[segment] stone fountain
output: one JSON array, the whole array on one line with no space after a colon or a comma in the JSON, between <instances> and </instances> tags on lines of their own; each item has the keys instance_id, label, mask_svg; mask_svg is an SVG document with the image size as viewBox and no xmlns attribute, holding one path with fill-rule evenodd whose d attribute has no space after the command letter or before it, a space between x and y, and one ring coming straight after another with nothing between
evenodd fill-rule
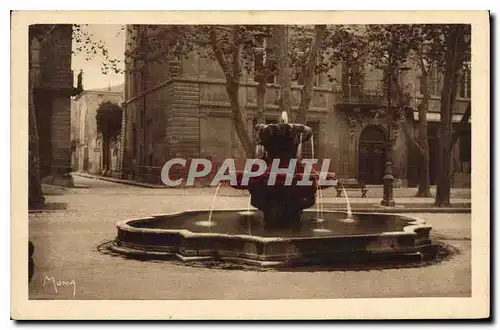
<instances>
[{"instance_id":1,"label":"stone fountain","mask_svg":"<svg viewBox=\"0 0 500 330\"><path fill-rule=\"evenodd\" d=\"M237 183L232 186L237 189L247 189L251 196L250 202L256 209L212 210L195 210L122 221L117 224L118 234L111 247L115 251L132 256L149 257L173 256L184 261L219 260L251 264L263 267L275 267L288 265L330 263L352 261L388 259L403 257L420 260L431 257L436 253L436 247L429 239L430 227L421 219L401 215L381 213L350 213L331 211L307 210L317 203L316 193L333 185L335 181L335 173L319 173L310 169L305 179L304 164L298 162L295 167L291 184L286 184L286 175L281 171L274 173L271 165L266 171L242 184L243 172L237 172ZM312 138L312 130L304 125L288 123L285 112L279 124L256 125L257 153L269 166L275 161L280 169L288 167L291 160L300 158L302 145ZM330 184L322 186L320 178L330 180ZM275 181L269 184L270 175L275 176Z\"/></svg>"},{"instance_id":2,"label":"stone fountain","mask_svg":"<svg viewBox=\"0 0 500 330\"><path fill-rule=\"evenodd\" d=\"M288 168L291 161L300 159L300 150L302 145L311 139L312 131L309 127L299 124L286 124L286 115L284 121L278 124L258 124L255 128L257 140L257 154L260 154L259 150L265 151L262 157L267 165L267 170L257 177L250 179L246 185L242 184L243 172L237 172L238 184L233 188L248 189L251 196L251 205L263 212L264 227L269 230L282 229L300 230L300 222L303 210L312 207L316 200L316 192L318 188L327 188L330 186L319 187L320 175L312 168L307 179L305 177L305 165L297 161L292 173L293 179L287 186L286 181L287 174L280 172L275 174L275 181L272 185L268 184L273 171L272 163L277 159L278 169ZM331 185L335 185L335 175L331 173L325 173L325 178L330 180ZM305 185L300 182L307 182Z\"/></svg>"}]
</instances>

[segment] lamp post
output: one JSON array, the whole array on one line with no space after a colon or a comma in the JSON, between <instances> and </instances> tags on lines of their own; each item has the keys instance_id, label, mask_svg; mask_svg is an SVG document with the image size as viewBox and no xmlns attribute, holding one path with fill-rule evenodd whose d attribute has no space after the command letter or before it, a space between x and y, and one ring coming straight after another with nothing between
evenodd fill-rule
<instances>
[{"instance_id":1,"label":"lamp post","mask_svg":"<svg viewBox=\"0 0 500 330\"><path fill-rule=\"evenodd\" d=\"M388 89L387 94L388 101L387 120L388 132L386 157L385 168L385 174L383 178L383 199L381 202L381 206L393 207L395 206L395 202L393 198L393 193L394 177L392 173L392 162L393 158L392 145L392 120L393 114L391 106L392 76L392 57L389 53L389 62L387 78L388 79L387 84Z\"/></svg>"},{"instance_id":2,"label":"lamp post","mask_svg":"<svg viewBox=\"0 0 500 330\"><path fill-rule=\"evenodd\" d=\"M387 157L385 165L385 174L383 178L383 200L381 201L381 205L391 207L395 207L395 202L393 198L394 177L392 173L393 151L393 115L394 117L392 106L392 74L393 66L391 54L389 54L389 61L388 80L387 82L388 90L387 94L388 100L387 123L388 127L387 152ZM408 71L412 69L408 66L398 67L398 79L399 77L399 71Z\"/></svg>"}]
</instances>

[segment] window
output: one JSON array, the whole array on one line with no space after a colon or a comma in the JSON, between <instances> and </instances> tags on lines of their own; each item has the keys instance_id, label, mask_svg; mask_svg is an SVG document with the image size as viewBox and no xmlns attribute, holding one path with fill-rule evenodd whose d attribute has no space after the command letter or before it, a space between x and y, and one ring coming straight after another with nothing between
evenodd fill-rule
<instances>
[{"instance_id":1,"label":"window","mask_svg":"<svg viewBox=\"0 0 500 330\"><path fill-rule=\"evenodd\" d=\"M429 80L429 84L431 95L435 95L437 96L441 94L440 81L441 75L438 69L436 68L435 68L431 70Z\"/></svg>"},{"instance_id":2,"label":"window","mask_svg":"<svg viewBox=\"0 0 500 330\"><path fill-rule=\"evenodd\" d=\"M463 76L460 83L459 97L466 98L471 98L471 73L470 69L465 69L463 72Z\"/></svg>"},{"instance_id":3,"label":"window","mask_svg":"<svg viewBox=\"0 0 500 330\"><path fill-rule=\"evenodd\" d=\"M342 76L341 81L343 93L345 98L355 97L359 97L364 89L364 75L360 66L360 63L350 63L345 60L342 64Z\"/></svg>"},{"instance_id":4,"label":"window","mask_svg":"<svg viewBox=\"0 0 500 330\"><path fill-rule=\"evenodd\" d=\"M433 67L429 69L428 76L428 83L430 95L435 96L440 96L441 92L441 81L442 75L437 68ZM419 86L419 92L423 95L425 91L423 89L422 77L420 77Z\"/></svg>"},{"instance_id":5,"label":"window","mask_svg":"<svg viewBox=\"0 0 500 330\"><path fill-rule=\"evenodd\" d=\"M318 158L319 144L319 123L320 122L317 121L313 122L307 122L306 125L310 127L312 129L313 133L311 139L302 145L302 157L306 159L316 158ZM312 145L314 145L314 154L313 156L313 152Z\"/></svg>"},{"instance_id":6,"label":"window","mask_svg":"<svg viewBox=\"0 0 500 330\"><path fill-rule=\"evenodd\" d=\"M292 77L292 82L294 82L298 84L299 85L304 85L305 81L305 76L303 71L303 67L301 67L298 63L296 66L294 75ZM314 73L313 80L313 86L321 86L322 83L324 79L321 78L323 78L321 73ZM318 62L319 64L319 59Z\"/></svg>"}]
</instances>

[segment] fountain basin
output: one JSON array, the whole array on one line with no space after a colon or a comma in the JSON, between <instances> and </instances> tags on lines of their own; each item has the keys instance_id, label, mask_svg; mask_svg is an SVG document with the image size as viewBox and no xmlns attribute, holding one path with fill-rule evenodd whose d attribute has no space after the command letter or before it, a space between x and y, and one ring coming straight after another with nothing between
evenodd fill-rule
<instances>
[{"instance_id":1,"label":"fountain basin","mask_svg":"<svg viewBox=\"0 0 500 330\"><path fill-rule=\"evenodd\" d=\"M403 215L368 213L353 213L353 222L344 221L348 215L343 212L324 211L322 215L325 221L320 223L316 222L316 212L305 210L301 216L301 225L299 229L269 231L264 226L262 212L254 210L219 210L212 213L213 226L201 226L196 224L208 219L209 211L190 211L122 221L117 224L118 234L111 248L115 251L133 256L150 257L161 257L172 256L184 261L219 260L249 264L264 267L277 267L291 265L354 262L373 260L384 260L403 257L419 260L432 257L436 250L429 238L430 226L426 225L424 220Z\"/></svg>"}]
</instances>

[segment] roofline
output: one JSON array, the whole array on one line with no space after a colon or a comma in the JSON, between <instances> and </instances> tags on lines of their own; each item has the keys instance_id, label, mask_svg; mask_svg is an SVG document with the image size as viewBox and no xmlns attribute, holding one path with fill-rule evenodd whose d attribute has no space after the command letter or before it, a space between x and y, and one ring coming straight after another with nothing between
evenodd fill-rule
<instances>
[{"instance_id":1,"label":"roofline","mask_svg":"<svg viewBox=\"0 0 500 330\"><path fill-rule=\"evenodd\" d=\"M82 96L85 94L96 94L113 95L123 95L124 97L124 92L103 91L96 90L84 90L75 97L75 100L77 100Z\"/></svg>"}]
</instances>

